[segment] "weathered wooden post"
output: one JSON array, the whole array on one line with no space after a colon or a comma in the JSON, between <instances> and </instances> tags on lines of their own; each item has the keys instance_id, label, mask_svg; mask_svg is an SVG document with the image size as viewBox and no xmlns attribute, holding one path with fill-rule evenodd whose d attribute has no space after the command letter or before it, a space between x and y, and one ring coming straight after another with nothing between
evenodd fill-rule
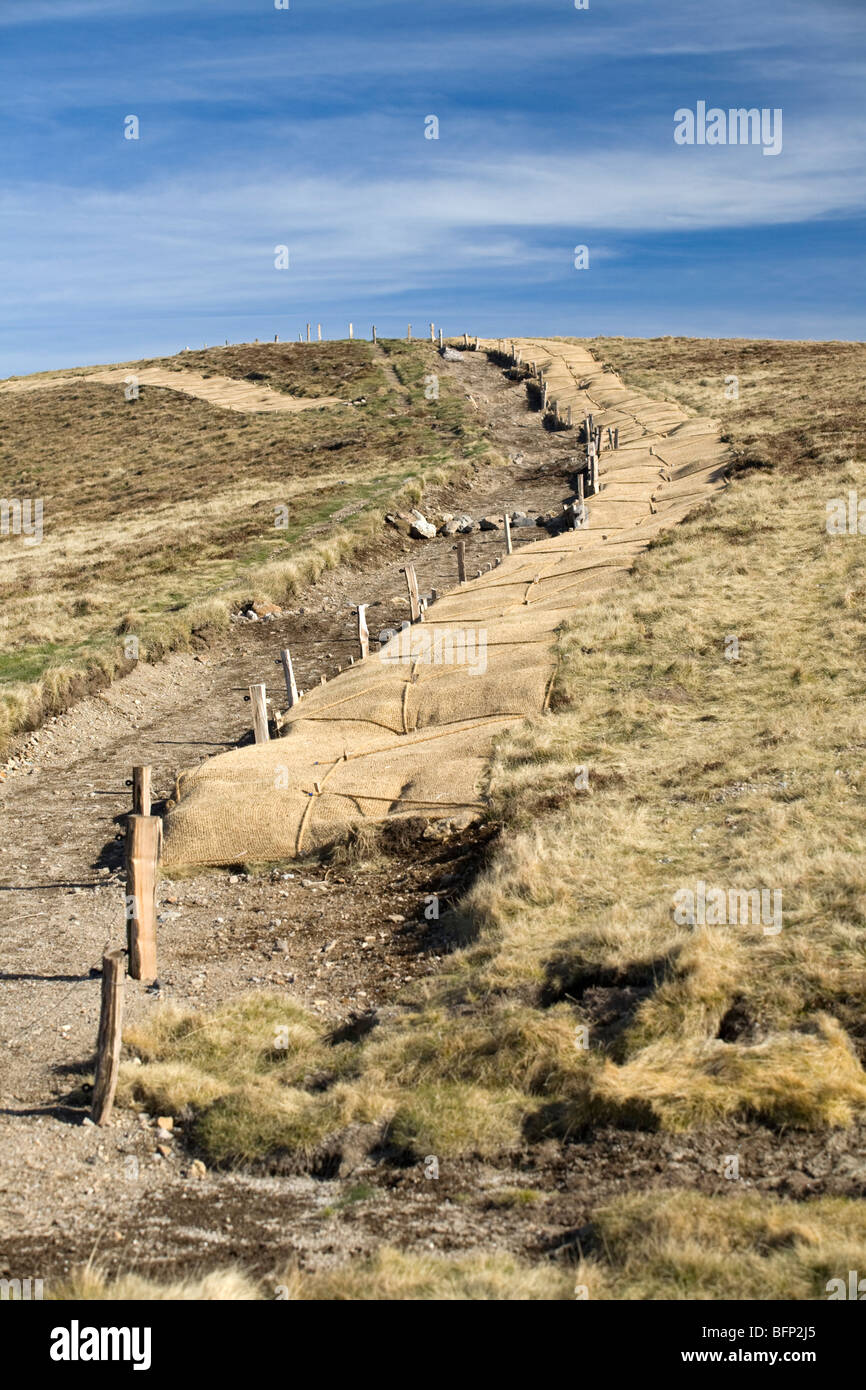
<instances>
[{"instance_id":1,"label":"weathered wooden post","mask_svg":"<svg viewBox=\"0 0 866 1390\"><path fill-rule=\"evenodd\" d=\"M132 788L133 813L146 816L151 815L152 787L152 769L150 765L139 765L133 767Z\"/></svg>"},{"instance_id":2,"label":"weathered wooden post","mask_svg":"<svg viewBox=\"0 0 866 1390\"><path fill-rule=\"evenodd\" d=\"M353 324L349 322L349 339L352 340L354 335L353 334Z\"/></svg>"},{"instance_id":3,"label":"weathered wooden post","mask_svg":"<svg viewBox=\"0 0 866 1390\"><path fill-rule=\"evenodd\" d=\"M440 328L438 331L438 344L440 353L444 352L444 346L443 331L440 326Z\"/></svg>"},{"instance_id":4,"label":"weathered wooden post","mask_svg":"<svg viewBox=\"0 0 866 1390\"><path fill-rule=\"evenodd\" d=\"M618 450L619 446L619 427L615 427L614 431L613 442L613 446L614 450Z\"/></svg>"},{"instance_id":5,"label":"weathered wooden post","mask_svg":"<svg viewBox=\"0 0 866 1390\"><path fill-rule=\"evenodd\" d=\"M372 324L372 341L375 346L377 343L377 333L376 326Z\"/></svg>"},{"instance_id":6,"label":"weathered wooden post","mask_svg":"<svg viewBox=\"0 0 866 1390\"><path fill-rule=\"evenodd\" d=\"M504 515L504 524L506 547L506 554L513 554L513 547L511 531L511 524L509 515L506 511Z\"/></svg>"},{"instance_id":7,"label":"weathered wooden post","mask_svg":"<svg viewBox=\"0 0 866 1390\"><path fill-rule=\"evenodd\" d=\"M458 582L462 584L466 581L465 556L465 541L461 540L457 542Z\"/></svg>"},{"instance_id":8,"label":"weathered wooden post","mask_svg":"<svg viewBox=\"0 0 866 1390\"><path fill-rule=\"evenodd\" d=\"M122 1039L122 1028L125 973L125 951L121 948L104 953L102 960L101 1005L96 1054L96 1064L91 1106L91 1117L95 1125L104 1126L111 1116L118 1077Z\"/></svg>"},{"instance_id":9,"label":"weathered wooden post","mask_svg":"<svg viewBox=\"0 0 866 1390\"><path fill-rule=\"evenodd\" d=\"M404 569L404 573L406 578L410 604L411 621L416 622L420 616L420 609L418 585L414 565L408 564Z\"/></svg>"},{"instance_id":10,"label":"weathered wooden post","mask_svg":"<svg viewBox=\"0 0 866 1390\"><path fill-rule=\"evenodd\" d=\"M366 609L368 605L358 605L358 636L361 659L366 659L369 655L369 632L366 620Z\"/></svg>"},{"instance_id":11,"label":"weathered wooden post","mask_svg":"<svg viewBox=\"0 0 866 1390\"><path fill-rule=\"evenodd\" d=\"M269 741L266 689L265 684L255 684L249 686L249 692L252 711L252 718L254 738L256 743L264 743Z\"/></svg>"},{"instance_id":12,"label":"weathered wooden post","mask_svg":"<svg viewBox=\"0 0 866 1390\"><path fill-rule=\"evenodd\" d=\"M160 817L132 814L127 819L126 854L126 902L127 936L130 978L141 980L154 980L157 974L156 921L156 897L159 861L162 839L162 823Z\"/></svg>"},{"instance_id":13,"label":"weathered wooden post","mask_svg":"<svg viewBox=\"0 0 866 1390\"><path fill-rule=\"evenodd\" d=\"M412 341L412 326L410 322L407 326L407 341Z\"/></svg>"},{"instance_id":14,"label":"weathered wooden post","mask_svg":"<svg viewBox=\"0 0 866 1390\"><path fill-rule=\"evenodd\" d=\"M311 340L311 324L307 321L306 328L306 340L309 344Z\"/></svg>"},{"instance_id":15,"label":"weathered wooden post","mask_svg":"<svg viewBox=\"0 0 866 1390\"><path fill-rule=\"evenodd\" d=\"M287 708L291 709L297 703L299 698L290 651L289 649L282 649L280 653L280 662L282 666L285 680L287 696Z\"/></svg>"}]
</instances>

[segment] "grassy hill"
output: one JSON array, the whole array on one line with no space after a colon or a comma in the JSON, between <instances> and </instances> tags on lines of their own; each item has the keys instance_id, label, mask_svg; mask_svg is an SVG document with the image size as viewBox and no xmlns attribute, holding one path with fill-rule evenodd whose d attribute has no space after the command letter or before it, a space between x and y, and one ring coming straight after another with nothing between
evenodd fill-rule
<instances>
[{"instance_id":1,"label":"grassy hill","mask_svg":"<svg viewBox=\"0 0 866 1390\"><path fill-rule=\"evenodd\" d=\"M127 635L137 636L140 659L148 660L225 624L232 609L254 598L280 602L302 583L345 557L378 531L382 512L398 497L418 497L426 481L463 466L486 448L466 402L445 377L437 401L424 398L423 377L433 360L432 347L386 342L379 353L367 342L249 345L185 353L173 359L124 364L130 371L155 366L259 381L299 397L365 398L362 405L297 413L241 414L177 392L142 385L138 400L127 402L121 386L95 383L73 370L64 386L0 395L0 496L43 500L45 538L35 546L16 536L0 536L0 753L11 734L63 706L73 696L129 668ZM276 507L288 508L288 527L275 527Z\"/></svg>"}]
</instances>

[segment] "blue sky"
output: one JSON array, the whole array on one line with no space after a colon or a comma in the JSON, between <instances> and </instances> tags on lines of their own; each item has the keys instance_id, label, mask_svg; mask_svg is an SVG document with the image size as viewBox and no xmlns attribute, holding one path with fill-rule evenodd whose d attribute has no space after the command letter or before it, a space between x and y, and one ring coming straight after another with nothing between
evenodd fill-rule
<instances>
[{"instance_id":1,"label":"blue sky","mask_svg":"<svg viewBox=\"0 0 866 1390\"><path fill-rule=\"evenodd\" d=\"M0 0L0 376L60 366L128 359L221 341L296 337L307 320L321 321L326 337L345 337L350 319L365 337L373 321L384 336L440 322L447 332L862 338L866 225L866 2L859 0L594 0L582 11L570 0L292 0L289 10L253 0ZM673 112L700 102L719 107L782 108L783 150L776 158L753 146L676 146ZM126 116L139 116L140 140L123 139ZM277 245L290 247L289 270L273 267ZM573 268L577 244L589 246L589 269ZM423 138L428 115L439 117L439 140Z\"/></svg>"}]
</instances>

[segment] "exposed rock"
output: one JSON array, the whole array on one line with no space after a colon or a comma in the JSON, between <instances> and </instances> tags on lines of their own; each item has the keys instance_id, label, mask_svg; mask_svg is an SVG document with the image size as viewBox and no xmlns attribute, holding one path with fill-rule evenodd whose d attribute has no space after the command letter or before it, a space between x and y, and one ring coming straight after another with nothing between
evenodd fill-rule
<instances>
[{"instance_id":1,"label":"exposed rock","mask_svg":"<svg viewBox=\"0 0 866 1390\"><path fill-rule=\"evenodd\" d=\"M412 514L412 520L409 533L412 538L419 539L433 539L436 535L436 528L423 514L416 510Z\"/></svg>"},{"instance_id":2,"label":"exposed rock","mask_svg":"<svg viewBox=\"0 0 866 1390\"><path fill-rule=\"evenodd\" d=\"M534 527L536 524L536 518L520 512L515 512L510 519L512 528L521 527Z\"/></svg>"},{"instance_id":3,"label":"exposed rock","mask_svg":"<svg viewBox=\"0 0 866 1390\"><path fill-rule=\"evenodd\" d=\"M392 526L404 535L409 536L412 524L412 516L408 514L400 512L395 514L386 514L385 519L386 523Z\"/></svg>"},{"instance_id":4,"label":"exposed rock","mask_svg":"<svg viewBox=\"0 0 866 1390\"><path fill-rule=\"evenodd\" d=\"M479 524L466 514L460 514L453 517L448 521L443 529L443 534L447 536L458 534L466 534L479 530Z\"/></svg>"},{"instance_id":5,"label":"exposed rock","mask_svg":"<svg viewBox=\"0 0 866 1390\"><path fill-rule=\"evenodd\" d=\"M481 517L480 524L481 531L491 531L501 529L502 525L502 518L490 516Z\"/></svg>"}]
</instances>

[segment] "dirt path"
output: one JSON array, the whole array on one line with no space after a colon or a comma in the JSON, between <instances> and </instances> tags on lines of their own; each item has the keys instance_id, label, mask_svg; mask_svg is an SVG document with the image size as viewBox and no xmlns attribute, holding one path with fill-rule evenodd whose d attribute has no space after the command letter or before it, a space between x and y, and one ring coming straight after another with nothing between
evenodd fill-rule
<instances>
[{"instance_id":1,"label":"dirt path","mask_svg":"<svg viewBox=\"0 0 866 1390\"><path fill-rule=\"evenodd\" d=\"M335 397L301 398L275 390L269 386L232 378L201 374L190 370L175 370L160 368L141 368L134 372L123 368L80 374L13 381L0 385L0 392L16 393L49 389L67 385L72 381L89 381L105 384L135 383L174 391L200 398L215 406L243 413L278 412L294 412L317 408L334 407L351 408L351 402Z\"/></svg>"}]
</instances>

